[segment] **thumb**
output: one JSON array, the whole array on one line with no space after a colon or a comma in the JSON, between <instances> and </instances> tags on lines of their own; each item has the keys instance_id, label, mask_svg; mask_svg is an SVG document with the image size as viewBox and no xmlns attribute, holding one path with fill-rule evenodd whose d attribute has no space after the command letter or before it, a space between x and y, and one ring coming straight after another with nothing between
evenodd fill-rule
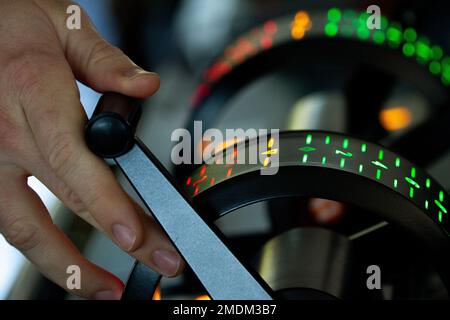
<instances>
[{"instance_id":1,"label":"thumb","mask_svg":"<svg viewBox=\"0 0 450 320\"><path fill-rule=\"evenodd\" d=\"M118 48L112 45L100 36L91 22L87 15L83 11L82 26L80 30L71 30L65 29L63 37L63 43L66 57L77 79L97 91L102 92L113 91L137 98L145 98L155 93L159 88L159 76L154 73L146 71L139 67Z\"/></svg>"}]
</instances>

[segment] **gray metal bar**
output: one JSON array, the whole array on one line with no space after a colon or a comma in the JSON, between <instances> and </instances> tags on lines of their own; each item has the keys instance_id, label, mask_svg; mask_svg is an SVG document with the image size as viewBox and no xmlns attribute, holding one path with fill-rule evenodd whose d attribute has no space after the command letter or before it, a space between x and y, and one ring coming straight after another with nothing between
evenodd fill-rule
<instances>
[{"instance_id":1,"label":"gray metal bar","mask_svg":"<svg viewBox=\"0 0 450 320\"><path fill-rule=\"evenodd\" d=\"M197 276L213 299L224 300L272 300L271 296L263 287L239 261L197 213L188 202L178 191L155 164L156 158L138 142L129 152L115 159L118 165L127 177L157 221L159 222L181 254Z\"/></svg>"}]
</instances>

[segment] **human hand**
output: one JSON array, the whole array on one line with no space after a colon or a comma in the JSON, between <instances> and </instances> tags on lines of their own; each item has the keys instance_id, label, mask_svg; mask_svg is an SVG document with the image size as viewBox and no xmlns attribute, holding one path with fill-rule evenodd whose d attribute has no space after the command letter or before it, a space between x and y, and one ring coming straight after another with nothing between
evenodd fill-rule
<instances>
[{"instance_id":1,"label":"human hand","mask_svg":"<svg viewBox=\"0 0 450 320\"><path fill-rule=\"evenodd\" d=\"M83 129L87 119L80 102L76 78L99 92L115 91L136 98L145 98L155 93L159 87L159 78L156 74L147 72L137 66L119 50L102 39L83 12L81 30L69 30L66 26L66 9L71 3L61 0L0 0L0 10L2 17L0 24L0 138L0 231L6 239L36 265L43 274L66 290L66 268L70 265L78 265L82 271L81 289L72 292L83 297L97 299L119 299L124 286L116 277L91 263L82 256L71 242L52 222L50 215L38 196L27 184L27 178L32 175L38 178L73 211L92 225L106 234L131 255L166 276L173 276L179 273L183 266L182 260L156 223L124 192L105 163L89 151L84 141Z\"/></svg>"}]
</instances>

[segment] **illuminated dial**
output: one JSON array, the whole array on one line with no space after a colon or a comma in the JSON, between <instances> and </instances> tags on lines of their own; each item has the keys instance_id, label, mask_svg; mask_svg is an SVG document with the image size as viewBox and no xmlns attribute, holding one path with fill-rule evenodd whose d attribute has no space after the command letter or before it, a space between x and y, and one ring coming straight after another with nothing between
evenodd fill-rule
<instances>
[{"instance_id":1,"label":"illuminated dial","mask_svg":"<svg viewBox=\"0 0 450 320\"><path fill-rule=\"evenodd\" d=\"M261 168L269 165L270 155L275 153L279 154L279 167L314 167L332 169L328 174L333 174L333 170L341 171L369 179L388 188L393 192L400 194L419 208L448 232L450 226L448 217L450 208L448 193L432 177L406 159L378 145L342 135L324 132L309 132L283 133L280 139L278 148L272 149L271 138L265 150L260 150L261 155L268 156L259 164L248 164L220 165L216 164L204 165L193 173L187 180L186 185L191 195L195 196L218 184L241 175L259 171ZM257 143L256 139L247 142L246 152L250 144ZM227 152L236 153L236 146ZM345 185L336 185L335 188L345 188ZM317 176L318 182L320 185L320 176ZM299 185L303 181L298 181Z\"/></svg>"},{"instance_id":2,"label":"illuminated dial","mask_svg":"<svg viewBox=\"0 0 450 320\"><path fill-rule=\"evenodd\" d=\"M369 30L366 23L370 15L365 12L358 12L352 9L345 9L331 8L325 13L300 11L290 16L265 22L262 26L255 28L248 33L240 37L237 41L226 48L222 57L215 61L210 68L205 71L202 82L194 96L194 106L200 104L211 92L212 87L226 76L250 59L267 51L281 47L287 43L310 38L326 38L351 39L363 42L367 42L401 52L404 57L416 60L420 65L425 66L430 74L440 78L441 83L445 86L450 86L450 57L444 53L441 46L430 43L427 37L418 34L414 28L404 28L399 23L388 20L385 16L381 16L381 30ZM395 65L389 62L390 68L394 69ZM277 60L283 60L282 56Z\"/></svg>"}]
</instances>

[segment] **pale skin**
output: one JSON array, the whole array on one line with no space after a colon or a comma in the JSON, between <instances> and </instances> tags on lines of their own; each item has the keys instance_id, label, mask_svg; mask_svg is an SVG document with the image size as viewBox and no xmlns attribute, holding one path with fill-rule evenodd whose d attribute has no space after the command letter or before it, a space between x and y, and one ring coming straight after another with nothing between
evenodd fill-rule
<instances>
[{"instance_id":1,"label":"pale skin","mask_svg":"<svg viewBox=\"0 0 450 320\"><path fill-rule=\"evenodd\" d=\"M66 9L71 3L64 0L0 0L0 7L0 110L0 231L7 241L21 251L47 277L66 290L67 270L68 265L78 265L82 270L81 289L71 291L77 295L90 299L119 299L123 290L123 283L113 275L86 260L63 232L54 225L48 212L38 196L27 184L27 178L32 175L38 178L75 213L108 236L121 248L150 267L166 276L176 276L183 268L182 260L156 223L125 193L106 164L89 151L83 139L83 128L87 120L84 110L80 103L79 94L76 84L77 79L99 92L112 91L143 99L153 95L158 89L160 84L158 75L143 70L133 63L123 52L109 44L98 34L87 16L83 13L81 30L69 30L66 26Z\"/></svg>"}]
</instances>

